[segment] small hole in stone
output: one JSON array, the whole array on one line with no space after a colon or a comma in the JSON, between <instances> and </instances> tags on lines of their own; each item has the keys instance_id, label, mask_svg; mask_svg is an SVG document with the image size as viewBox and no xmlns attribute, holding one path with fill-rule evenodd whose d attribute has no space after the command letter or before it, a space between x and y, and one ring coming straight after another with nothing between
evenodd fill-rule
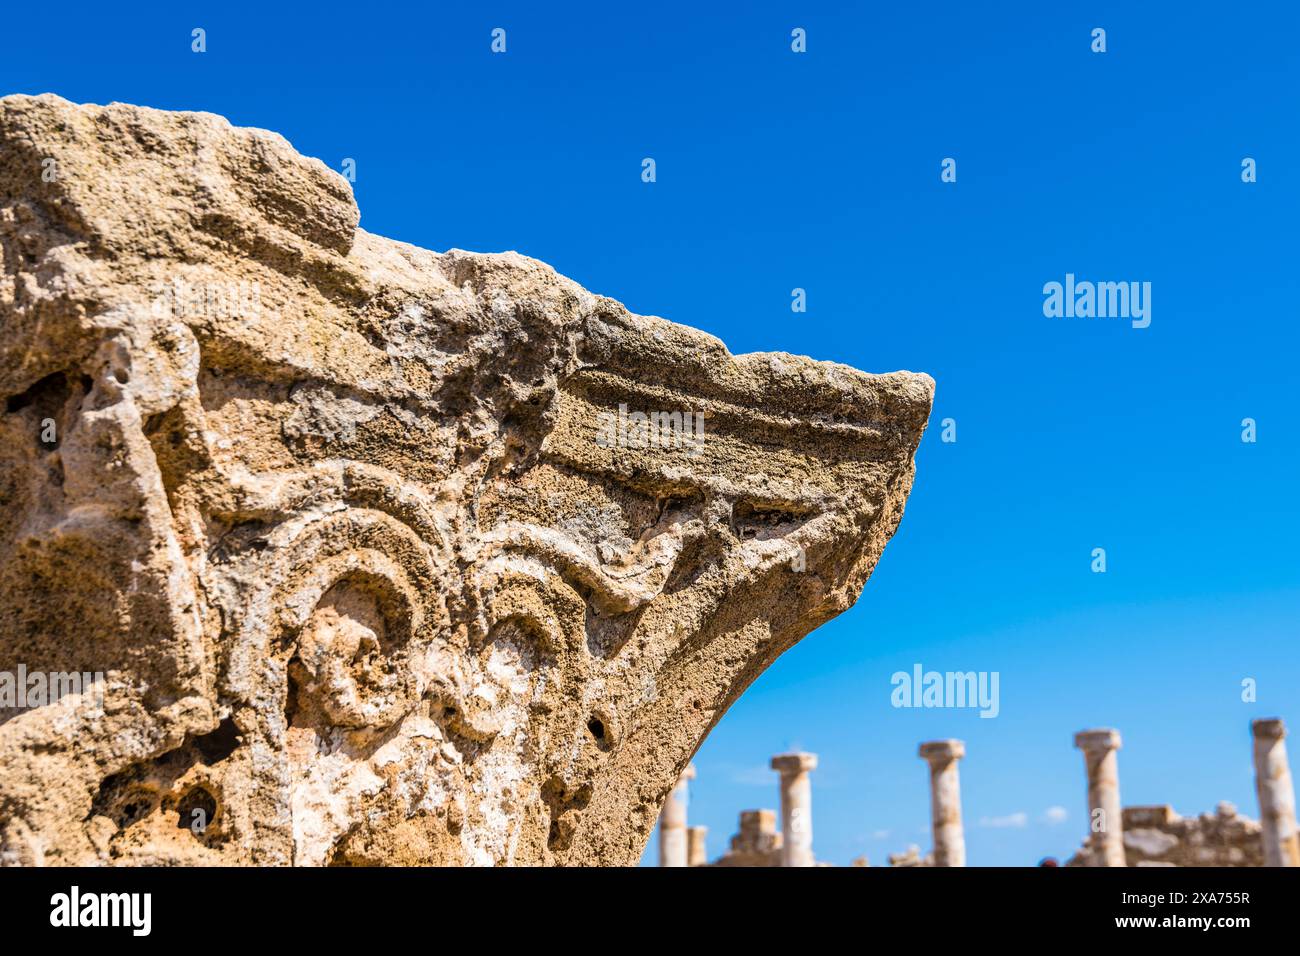
<instances>
[{"instance_id":1,"label":"small hole in stone","mask_svg":"<svg viewBox=\"0 0 1300 956\"><path fill-rule=\"evenodd\" d=\"M178 804L178 828L189 830L199 837L212 824L217 812L216 799L202 786L196 786L187 791Z\"/></svg>"},{"instance_id":2,"label":"small hole in stone","mask_svg":"<svg viewBox=\"0 0 1300 956\"><path fill-rule=\"evenodd\" d=\"M588 722L587 727L592 736L598 741L604 741L606 731L603 723L599 718L593 717Z\"/></svg>"},{"instance_id":3,"label":"small hole in stone","mask_svg":"<svg viewBox=\"0 0 1300 956\"><path fill-rule=\"evenodd\" d=\"M227 758L238 747L240 740L239 732L232 718L226 718L219 724L218 728L210 733L194 739L194 744L202 756L204 763L211 765Z\"/></svg>"},{"instance_id":4,"label":"small hole in stone","mask_svg":"<svg viewBox=\"0 0 1300 956\"><path fill-rule=\"evenodd\" d=\"M124 828L138 822L146 816L150 809L150 802L143 800L129 800L121 806L117 814L117 821L119 826Z\"/></svg>"},{"instance_id":5,"label":"small hole in stone","mask_svg":"<svg viewBox=\"0 0 1300 956\"><path fill-rule=\"evenodd\" d=\"M113 373L114 378L121 384L125 384L129 382L129 374L123 369L116 369Z\"/></svg>"}]
</instances>

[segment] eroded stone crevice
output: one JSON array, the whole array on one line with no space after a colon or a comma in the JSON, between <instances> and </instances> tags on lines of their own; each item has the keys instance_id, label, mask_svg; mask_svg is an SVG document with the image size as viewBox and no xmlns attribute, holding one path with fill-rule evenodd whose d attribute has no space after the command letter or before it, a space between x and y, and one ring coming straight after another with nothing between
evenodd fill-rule
<instances>
[{"instance_id":1,"label":"eroded stone crevice","mask_svg":"<svg viewBox=\"0 0 1300 956\"><path fill-rule=\"evenodd\" d=\"M95 846L100 862L148 864L168 859L171 852L219 851L237 832L238 826L231 821L222 797L228 774L238 773L229 762L239 749L241 734L233 719L224 718L213 731L186 740L184 744L153 759L131 765L101 780L84 823L86 833ZM209 862L217 863L220 856L204 852Z\"/></svg>"}]
</instances>

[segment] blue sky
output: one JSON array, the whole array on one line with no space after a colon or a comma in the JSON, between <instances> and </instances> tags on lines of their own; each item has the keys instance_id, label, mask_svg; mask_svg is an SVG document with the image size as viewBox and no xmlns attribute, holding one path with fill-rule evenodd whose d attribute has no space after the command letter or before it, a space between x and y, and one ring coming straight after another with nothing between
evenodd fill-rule
<instances>
[{"instance_id":1,"label":"blue sky","mask_svg":"<svg viewBox=\"0 0 1300 956\"><path fill-rule=\"evenodd\" d=\"M720 12L699 4L351 4L286 15L269 4L141 4L89 10L18 5L7 11L0 90L222 113L236 124L271 128L335 168L354 158L363 228L433 249L519 250L643 314L656 314L718 334L734 352L784 350L873 370L925 370L939 387L905 519L858 604L782 657L729 712L698 754L690 821L710 827L710 854L721 853L742 809L777 805L770 754L797 746L821 754L814 780L815 850L831 863L929 845L926 770L915 749L921 740L955 735L968 743L961 777L971 865L1023 864L1074 851L1085 832L1084 772L1071 734L1090 725L1118 726L1123 803L1169 803L1189 815L1227 798L1255 816L1248 720L1275 714L1300 727L1299 402L1297 398L1300 59L1294 53L1300 11L1283 3L912 4L752 3ZM1001 714L891 708L889 675L919 662L929 669L999 671ZM1071 272L1082 279L1152 283L1152 323L1043 317L1043 284ZM807 54L790 51L792 28L807 29ZM790 312L794 287L807 289L807 314ZM192 28L207 30L207 53L190 52ZM507 30L507 53L489 52L494 27ZM957 183L939 181L944 157L957 159ZM1242 418L1258 421L1258 442L1241 442ZM957 442L940 442L941 419L957 420ZM1090 52L1092 28L1107 30L1107 52ZM1241 182L1242 158L1257 160L1258 182ZM1258 681L1258 702L1240 700L1244 677ZM1095 547L1107 549L1106 574L1089 569ZM657 182L641 182L642 158L656 159ZM1069 814L1062 823L1042 819L1056 805ZM1023 812L1024 827L990 824Z\"/></svg>"}]
</instances>

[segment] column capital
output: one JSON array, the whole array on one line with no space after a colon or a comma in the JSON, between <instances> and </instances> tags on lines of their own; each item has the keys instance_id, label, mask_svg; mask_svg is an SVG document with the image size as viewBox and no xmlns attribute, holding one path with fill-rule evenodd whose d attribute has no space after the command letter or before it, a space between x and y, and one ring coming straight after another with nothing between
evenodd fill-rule
<instances>
[{"instance_id":1,"label":"column capital","mask_svg":"<svg viewBox=\"0 0 1300 956\"><path fill-rule=\"evenodd\" d=\"M1252 733L1255 738L1276 739L1283 739L1287 735L1283 720L1279 718L1261 718L1252 720L1251 725Z\"/></svg>"},{"instance_id":2,"label":"column capital","mask_svg":"<svg viewBox=\"0 0 1300 956\"><path fill-rule=\"evenodd\" d=\"M919 745L918 755L929 762L944 761L963 758L965 754L965 746L963 741L955 739L946 739L923 742Z\"/></svg>"},{"instance_id":3,"label":"column capital","mask_svg":"<svg viewBox=\"0 0 1300 956\"><path fill-rule=\"evenodd\" d=\"M817 754L802 752L795 752L772 756L771 761L771 768L777 771L783 776L793 775L804 772L815 770L818 764Z\"/></svg>"},{"instance_id":4,"label":"column capital","mask_svg":"<svg viewBox=\"0 0 1300 956\"><path fill-rule=\"evenodd\" d=\"M1102 752L1120 749L1122 745L1119 731L1111 728L1083 730L1074 735L1074 746L1087 752Z\"/></svg>"}]
</instances>

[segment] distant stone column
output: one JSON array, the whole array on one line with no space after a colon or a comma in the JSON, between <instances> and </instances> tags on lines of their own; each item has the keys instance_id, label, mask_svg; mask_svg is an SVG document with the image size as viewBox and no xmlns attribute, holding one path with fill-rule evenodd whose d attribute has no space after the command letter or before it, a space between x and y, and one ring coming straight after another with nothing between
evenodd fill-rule
<instances>
[{"instance_id":1,"label":"distant stone column","mask_svg":"<svg viewBox=\"0 0 1300 956\"><path fill-rule=\"evenodd\" d=\"M782 865L789 867L810 867L816 865L812 847L811 786L809 772L817 767L817 756L810 753L789 753L772 757L771 767L779 772L783 834Z\"/></svg>"},{"instance_id":2,"label":"distant stone column","mask_svg":"<svg viewBox=\"0 0 1300 956\"><path fill-rule=\"evenodd\" d=\"M687 857L688 866L694 867L707 865L707 851L706 846L707 828L702 826L692 826L687 829L688 844Z\"/></svg>"},{"instance_id":3,"label":"distant stone column","mask_svg":"<svg viewBox=\"0 0 1300 956\"><path fill-rule=\"evenodd\" d=\"M1297 834L1296 804L1293 782L1289 769L1284 740L1286 735L1285 726L1280 718L1252 720L1252 731L1254 739L1254 761L1262 834L1264 865L1272 867L1300 867L1300 838Z\"/></svg>"},{"instance_id":4,"label":"distant stone column","mask_svg":"<svg viewBox=\"0 0 1300 956\"><path fill-rule=\"evenodd\" d=\"M671 792L661 812L659 826L659 850L661 867L684 867L688 865L687 809L688 795L688 782L695 778L696 772L693 764L687 767Z\"/></svg>"},{"instance_id":5,"label":"distant stone column","mask_svg":"<svg viewBox=\"0 0 1300 956\"><path fill-rule=\"evenodd\" d=\"M1089 823L1091 832L1092 866L1121 867L1126 866L1123 838L1122 811L1119 792L1117 754L1122 742L1119 732L1113 729L1097 729L1078 732L1074 739L1075 746L1083 751L1088 782Z\"/></svg>"},{"instance_id":6,"label":"distant stone column","mask_svg":"<svg viewBox=\"0 0 1300 956\"><path fill-rule=\"evenodd\" d=\"M930 770L931 806L934 865L942 867L965 867L966 861L957 761L965 755L964 743L959 740L949 739L921 743L918 754L928 762Z\"/></svg>"}]
</instances>

